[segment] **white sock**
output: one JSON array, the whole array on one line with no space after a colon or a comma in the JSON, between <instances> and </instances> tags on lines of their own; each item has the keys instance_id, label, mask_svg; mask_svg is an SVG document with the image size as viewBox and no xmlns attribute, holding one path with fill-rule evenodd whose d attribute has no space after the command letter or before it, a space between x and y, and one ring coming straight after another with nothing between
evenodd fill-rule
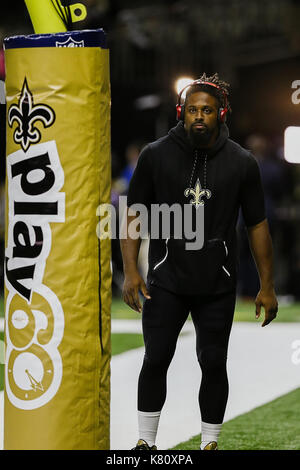
<instances>
[{"instance_id":1,"label":"white sock","mask_svg":"<svg viewBox=\"0 0 300 470\"><path fill-rule=\"evenodd\" d=\"M146 412L138 411L138 423L139 439L144 439L151 448L155 443L158 427L161 411L155 412Z\"/></svg>"},{"instance_id":2,"label":"white sock","mask_svg":"<svg viewBox=\"0 0 300 470\"><path fill-rule=\"evenodd\" d=\"M213 441L217 442L218 438L219 435L221 430L222 424L215 424L207 423L202 421L201 424L201 442L200 449L203 450L203 449L208 443Z\"/></svg>"}]
</instances>

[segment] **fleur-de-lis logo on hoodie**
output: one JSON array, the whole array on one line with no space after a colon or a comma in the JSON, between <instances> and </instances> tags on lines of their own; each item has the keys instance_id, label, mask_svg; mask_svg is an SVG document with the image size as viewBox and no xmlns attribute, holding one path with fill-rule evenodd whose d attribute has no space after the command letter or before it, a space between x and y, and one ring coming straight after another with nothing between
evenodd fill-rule
<instances>
[{"instance_id":1,"label":"fleur-de-lis logo on hoodie","mask_svg":"<svg viewBox=\"0 0 300 470\"><path fill-rule=\"evenodd\" d=\"M199 178L198 178L195 184L195 188L189 188L185 189L184 194L187 198L190 194L194 197L190 200L190 204L194 205L197 208L204 205L204 201L201 199L205 196L208 200L211 196L211 191L207 189L202 189L201 184Z\"/></svg>"},{"instance_id":2,"label":"fleur-de-lis logo on hoodie","mask_svg":"<svg viewBox=\"0 0 300 470\"><path fill-rule=\"evenodd\" d=\"M14 132L14 139L15 143L20 144L25 152L26 152L31 144L34 144L39 142L41 138L41 132L34 124L40 120L43 124L44 128L49 127L52 125L55 119L55 112L50 106L43 104L34 104L33 96L28 86L26 78L25 77L23 84L21 94L18 105L11 105L8 112L8 123L11 128L15 120L17 122L17 126Z\"/></svg>"}]
</instances>

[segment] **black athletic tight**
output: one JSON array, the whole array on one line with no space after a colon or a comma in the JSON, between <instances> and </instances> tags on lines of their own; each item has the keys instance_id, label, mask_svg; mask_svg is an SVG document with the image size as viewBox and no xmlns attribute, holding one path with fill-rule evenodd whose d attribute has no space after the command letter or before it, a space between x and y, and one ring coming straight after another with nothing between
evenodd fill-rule
<instances>
[{"instance_id":1,"label":"black athletic tight","mask_svg":"<svg viewBox=\"0 0 300 470\"><path fill-rule=\"evenodd\" d=\"M166 382L167 371L174 354L178 336L190 312L196 332L196 348L198 360L202 371L202 378L199 393L199 403L202 421L210 423L222 423L225 411L228 395L228 382L226 366L228 343L233 318L236 296L235 292L211 296L183 295L177 295L155 286L150 286L150 293L151 299L145 301L143 309L143 330L145 345L145 354L138 384L138 411L161 411L165 401L167 391Z\"/></svg>"}]
</instances>

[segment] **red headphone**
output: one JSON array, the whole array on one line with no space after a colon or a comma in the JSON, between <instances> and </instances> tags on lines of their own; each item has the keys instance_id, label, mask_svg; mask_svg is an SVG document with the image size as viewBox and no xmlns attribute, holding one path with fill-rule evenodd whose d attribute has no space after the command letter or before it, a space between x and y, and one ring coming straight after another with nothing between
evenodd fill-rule
<instances>
[{"instance_id":1,"label":"red headphone","mask_svg":"<svg viewBox=\"0 0 300 470\"><path fill-rule=\"evenodd\" d=\"M177 104L176 106L177 116L177 120L180 121L180 120L184 121L185 103L181 105L181 97L184 90L189 87L196 85L207 85L212 86L220 90L223 96L224 102L224 107L220 107L218 113L218 120L220 123L224 123L226 119L226 115L228 111L228 103L227 96L225 92L222 88L215 84L211 82L206 81L202 81L198 79L187 85L181 90L178 96Z\"/></svg>"}]
</instances>

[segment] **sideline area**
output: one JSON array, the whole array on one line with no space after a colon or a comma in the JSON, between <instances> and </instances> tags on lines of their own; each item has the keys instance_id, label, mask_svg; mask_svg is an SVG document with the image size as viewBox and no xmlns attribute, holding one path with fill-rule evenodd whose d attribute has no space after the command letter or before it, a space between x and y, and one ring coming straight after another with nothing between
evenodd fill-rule
<instances>
[{"instance_id":1,"label":"sideline area","mask_svg":"<svg viewBox=\"0 0 300 470\"><path fill-rule=\"evenodd\" d=\"M300 337L300 328L298 323L274 323L262 328L260 322L256 323L233 323L228 355L228 372L230 384L229 400L225 417L226 421L266 403L300 386L300 365L295 365L292 361L292 343ZM200 433L200 415L198 405L198 390L201 375L195 352L195 338L192 324L187 322L183 331L190 334L182 335L178 342L176 352L168 374L168 394L161 418L157 441L158 448L162 450L170 448ZM112 391L111 404L111 449L131 449L137 442L136 387L139 372L143 358L143 347L136 350L131 350L112 358L111 368L112 372L111 387ZM125 329L132 331L139 331L139 322L128 321ZM122 325L115 323L114 331L120 331Z\"/></svg>"}]
</instances>

